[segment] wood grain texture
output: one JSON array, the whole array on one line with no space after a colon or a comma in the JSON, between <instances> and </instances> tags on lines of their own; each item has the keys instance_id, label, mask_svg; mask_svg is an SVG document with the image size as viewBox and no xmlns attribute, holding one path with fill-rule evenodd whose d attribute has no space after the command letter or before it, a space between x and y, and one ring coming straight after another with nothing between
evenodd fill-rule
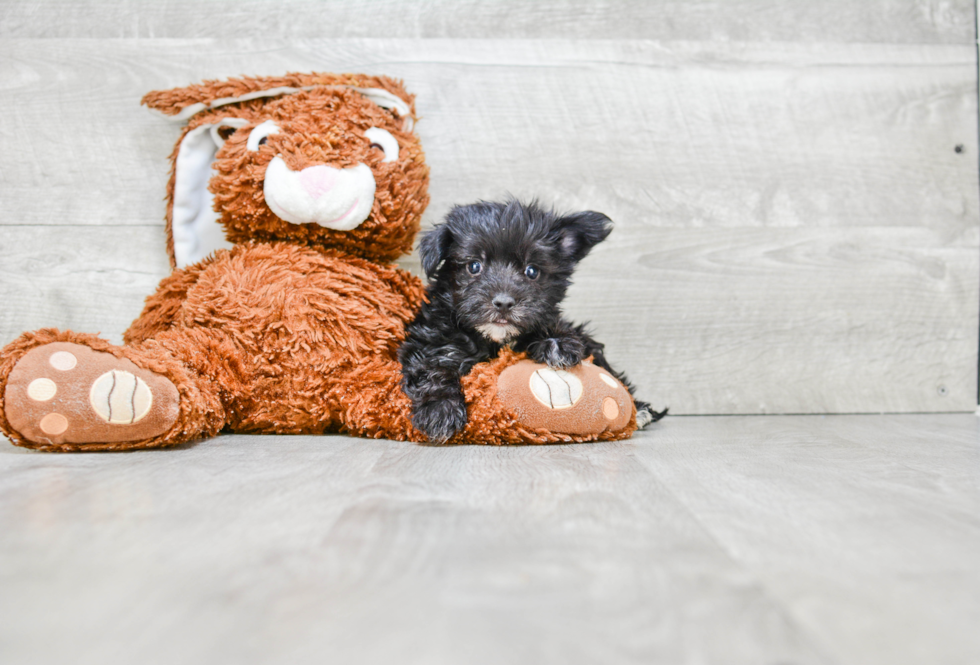
<instances>
[{"instance_id":1,"label":"wood grain texture","mask_svg":"<svg viewBox=\"0 0 980 665\"><path fill-rule=\"evenodd\" d=\"M447 449L340 437L224 437L178 450L53 456L0 445L0 633L5 665L44 662L99 663L274 663L645 663L971 665L980 659L980 563L980 451L974 415L910 416L669 418L626 442L575 446Z\"/></svg>"},{"instance_id":2,"label":"wood grain texture","mask_svg":"<svg viewBox=\"0 0 980 665\"><path fill-rule=\"evenodd\" d=\"M975 48L963 46L547 40L133 40L9 39L0 44L0 178L0 250L5 254L0 343L39 325L102 331L116 340L165 269L160 235L167 156L180 129L138 107L141 94L210 77L320 69L377 72L402 77L418 95L419 128L432 170L432 201L423 225L436 223L452 204L507 195L534 196L566 210L595 209L611 215L618 227L582 266L567 307L574 319L593 321L615 364L629 371L646 399L681 413L759 413L971 410L975 406L980 235L978 225ZM140 275L138 279L108 282L100 262ZM57 252L60 263L45 264L44 253ZM104 310L105 288L117 306ZM401 263L418 271L412 256Z\"/></svg>"},{"instance_id":3,"label":"wood grain texture","mask_svg":"<svg viewBox=\"0 0 980 665\"><path fill-rule=\"evenodd\" d=\"M0 226L0 338L4 345L24 331L47 327L102 333L103 337L117 344L122 344L122 334L141 312L144 299L155 291L157 284L170 270L166 254L161 249L165 240L162 227L112 227Z\"/></svg>"},{"instance_id":4,"label":"wood grain texture","mask_svg":"<svg viewBox=\"0 0 980 665\"><path fill-rule=\"evenodd\" d=\"M262 36L278 38L486 38L667 39L680 40L969 44L974 40L973 0L825 0L811 3L795 2L791 7L779 0L552 0L541 2L458 0L323 0L282 0L272 3L259 0L171 0L149 3L138 0L4 0L0 14L0 38L225 38L237 36Z\"/></svg>"},{"instance_id":5,"label":"wood grain texture","mask_svg":"<svg viewBox=\"0 0 980 665\"><path fill-rule=\"evenodd\" d=\"M379 40L310 41L303 43L144 41L115 42L12 40L0 45L0 112L11 128L2 135L5 223L160 224L167 157L179 130L137 106L144 91L184 85L202 78L328 68L387 73L404 78L418 95L421 134L433 172L433 201L427 220L439 220L453 203L506 193L538 196L569 207L594 206L627 223L663 226L769 226L938 225L953 231L969 228L977 216L974 48L849 45L736 45L553 41ZM39 206L35 193L44 187L45 205Z\"/></svg>"},{"instance_id":6,"label":"wood grain texture","mask_svg":"<svg viewBox=\"0 0 980 665\"><path fill-rule=\"evenodd\" d=\"M707 238L699 229L624 230L616 246L599 247L587 261L572 289L568 313L577 320L591 319L598 338L609 341L609 358L613 365L629 369L645 399L690 413L850 413L864 411L872 400L880 411L944 411L970 408L976 392L976 321L964 312L973 312L976 246L949 247L943 235L923 229L720 229ZM629 293L636 305L620 301L620 295Z\"/></svg>"},{"instance_id":7,"label":"wood grain texture","mask_svg":"<svg viewBox=\"0 0 980 665\"><path fill-rule=\"evenodd\" d=\"M761 584L772 598L789 609L797 625L820 635L825 657L839 663L942 662L968 663L976 660L980 642L974 629L980 606L974 584L980 580L980 566L969 552L980 544L977 419L973 415L945 417L904 417L727 418L685 421L672 431L665 426L656 445L638 445L635 456L682 502L733 559L763 574ZM889 615L892 608L913 608L909 614ZM944 643L949 650L939 657L936 644Z\"/></svg>"}]
</instances>

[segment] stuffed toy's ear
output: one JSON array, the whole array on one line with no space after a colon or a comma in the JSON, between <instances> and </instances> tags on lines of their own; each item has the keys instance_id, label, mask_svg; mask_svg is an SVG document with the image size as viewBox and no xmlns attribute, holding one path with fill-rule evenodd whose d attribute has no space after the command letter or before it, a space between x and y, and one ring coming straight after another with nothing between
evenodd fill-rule
<instances>
[{"instance_id":1,"label":"stuffed toy's ear","mask_svg":"<svg viewBox=\"0 0 980 665\"><path fill-rule=\"evenodd\" d=\"M217 250L234 246L225 237L224 228L218 223L219 215L213 208L213 195L208 189L208 184L213 174L212 165L217 152L224 142L219 130L223 127L237 128L247 125L249 121L239 118L230 117L218 119L213 124L203 124L185 133L180 143L174 165L172 209L169 221L173 258L176 267L180 268L201 260Z\"/></svg>"},{"instance_id":2,"label":"stuffed toy's ear","mask_svg":"<svg viewBox=\"0 0 980 665\"><path fill-rule=\"evenodd\" d=\"M564 255L575 262L581 261L595 245L604 240L612 230L612 220L604 214L591 211L562 216L556 220L555 225L558 232L561 250Z\"/></svg>"},{"instance_id":3,"label":"stuffed toy's ear","mask_svg":"<svg viewBox=\"0 0 980 665\"><path fill-rule=\"evenodd\" d=\"M290 73L280 77L246 77L229 79L224 81L206 81L200 84L170 90L150 92L142 98L142 104L175 120L183 121L202 111L251 100L291 94L320 87L341 87L355 90L371 101L402 119L404 131L412 131L414 124L414 97L406 92L400 81L386 77L351 74Z\"/></svg>"},{"instance_id":4,"label":"stuffed toy's ear","mask_svg":"<svg viewBox=\"0 0 980 665\"><path fill-rule=\"evenodd\" d=\"M446 224L439 224L423 235L419 245L419 252L423 269L427 277L431 278L448 256L453 242L452 232Z\"/></svg>"}]
</instances>

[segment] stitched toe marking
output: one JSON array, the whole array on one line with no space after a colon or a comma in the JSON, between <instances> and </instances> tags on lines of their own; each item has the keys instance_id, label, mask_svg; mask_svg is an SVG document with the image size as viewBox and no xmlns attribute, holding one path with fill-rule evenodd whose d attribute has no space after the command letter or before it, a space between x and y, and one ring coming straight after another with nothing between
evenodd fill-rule
<instances>
[{"instance_id":1,"label":"stitched toe marking","mask_svg":"<svg viewBox=\"0 0 980 665\"><path fill-rule=\"evenodd\" d=\"M96 414L106 422L112 424L133 424L145 417L152 407L152 392L142 379L129 372L122 370L113 370L100 375L92 385L89 396L90 403Z\"/></svg>"},{"instance_id":2,"label":"stitched toe marking","mask_svg":"<svg viewBox=\"0 0 980 665\"><path fill-rule=\"evenodd\" d=\"M559 409L570 408L579 401L584 391L583 384L575 375L563 370L556 370L549 368L543 368L536 371L531 375L529 383L530 390L536 399L544 405L552 409Z\"/></svg>"}]
</instances>

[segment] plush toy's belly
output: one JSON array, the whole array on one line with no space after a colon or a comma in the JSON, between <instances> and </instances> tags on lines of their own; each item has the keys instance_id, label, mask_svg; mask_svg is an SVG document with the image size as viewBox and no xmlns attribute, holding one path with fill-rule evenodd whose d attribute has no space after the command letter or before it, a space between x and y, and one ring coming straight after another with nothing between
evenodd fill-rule
<instances>
[{"instance_id":1,"label":"plush toy's belly","mask_svg":"<svg viewBox=\"0 0 980 665\"><path fill-rule=\"evenodd\" d=\"M385 363L396 371L395 357L405 329L421 302L423 288L420 281L406 272L352 257L326 254L304 247L278 243L246 245L214 255L187 290L168 331L155 335L218 386L230 415L229 424L237 431L309 432L329 429L334 423L332 414L355 394L357 378L365 367Z\"/></svg>"}]
</instances>

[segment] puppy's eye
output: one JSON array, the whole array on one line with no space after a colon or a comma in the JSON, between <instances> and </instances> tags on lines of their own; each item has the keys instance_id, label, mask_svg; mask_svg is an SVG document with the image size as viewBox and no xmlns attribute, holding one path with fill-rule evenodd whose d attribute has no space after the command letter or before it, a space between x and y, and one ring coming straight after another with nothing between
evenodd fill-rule
<instances>
[{"instance_id":1,"label":"puppy's eye","mask_svg":"<svg viewBox=\"0 0 980 665\"><path fill-rule=\"evenodd\" d=\"M254 128L249 135L246 146L248 151L257 152L261 146L266 144L268 137L273 134L278 134L280 130L278 126L273 121L265 121Z\"/></svg>"},{"instance_id":2,"label":"puppy's eye","mask_svg":"<svg viewBox=\"0 0 980 665\"><path fill-rule=\"evenodd\" d=\"M483 267L481 261L472 261L467 264L467 269L470 274L476 275L481 273Z\"/></svg>"},{"instance_id":3,"label":"puppy's eye","mask_svg":"<svg viewBox=\"0 0 980 665\"><path fill-rule=\"evenodd\" d=\"M372 127L365 131L364 136L371 142L370 147L382 150L385 156L382 162L392 162L397 160L399 155L399 146L397 140L386 130L374 127Z\"/></svg>"},{"instance_id":4,"label":"puppy's eye","mask_svg":"<svg viewBox=\"0 0 980 665\"><path fill-rule=\"evenodd\" d=\"M539 276L540 272L538 268L532 265L528 265L525 269L524 273L527 278L531 280L536 280Z\"/></svg>"}]
</instances>

